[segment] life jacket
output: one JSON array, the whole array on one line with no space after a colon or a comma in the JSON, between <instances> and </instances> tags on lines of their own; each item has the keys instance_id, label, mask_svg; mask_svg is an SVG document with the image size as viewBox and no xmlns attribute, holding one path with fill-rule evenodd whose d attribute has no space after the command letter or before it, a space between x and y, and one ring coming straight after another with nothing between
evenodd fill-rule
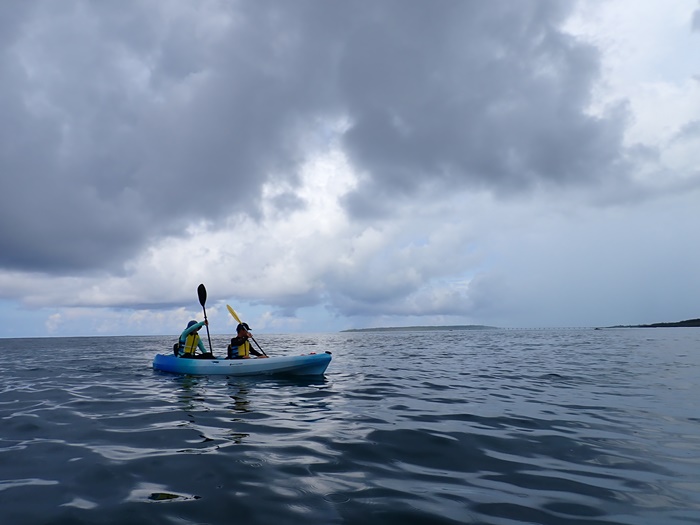
<instances>
[{"instance_id":1,"label":"life jacket","mask_svg":"<svg viewBox=\"0 0 700 525\"><path fill-rule=\"evenodd\" d=\"M237 347L238 351L238 358L249 358L250 356L250 344L248 340L246 340L243 344Z\"/></svg>"},{"instance_id":2,"label":"life jacket","mask_svg":"<svg viewBox=\"0 0 700 525\"><path fill-rule=\"evenodd\" d=\"M200 340L199 334L195 332L188 335L186 339L185 343L183 347L183 356L194 356Z\"/></svg>"}]
</instances>

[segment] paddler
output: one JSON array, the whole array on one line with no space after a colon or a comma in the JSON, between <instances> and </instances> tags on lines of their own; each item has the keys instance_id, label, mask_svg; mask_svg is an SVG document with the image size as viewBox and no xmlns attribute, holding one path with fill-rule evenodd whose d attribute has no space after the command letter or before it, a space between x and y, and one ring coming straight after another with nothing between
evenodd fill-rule
<instances>
[{"instance_id":1,"label":"paddler","mask_svg":"<svg viewBox=\"0 0 700 525\"><path fill-rule=\"evenodd\" d=\"M236 328L237 336L231 339L231 343L227 346L227 359L245 359L250 358L250 354L260 357L267 357L253 348L249 341L253 337L250 331L251 329L247 323L239 323Z\"/></svg>"},{"instance_id":2,"label":"paddler","mask_svg":"<svg viewBox=\"0 0 700 525\"><path fill-rule=\"evenodd\" d=\"M178 351L178 357L198 359L216 359L212 353L207 351L198 333L203 326L208 326L208 322L206 319L200 323L195 320L189 321L187 327L182 333L179 338ZM194 353L199 349L201 354Z\"/></svg>"}]
</instances>

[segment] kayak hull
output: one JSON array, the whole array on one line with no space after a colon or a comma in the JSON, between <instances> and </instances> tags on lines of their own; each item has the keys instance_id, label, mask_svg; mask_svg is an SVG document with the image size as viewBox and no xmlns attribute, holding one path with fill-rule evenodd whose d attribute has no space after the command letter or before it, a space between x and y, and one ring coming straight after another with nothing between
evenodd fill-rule
<instances>
[{"instance_id":1,"label":"kayak hull","mask_svg":"<svg viewBox=\"0 0 700 525\"><path fill-rule=\"evenodd\" d=\"M330 352L319 354L312 354L293 356L278 356L266 358L234 359L194 359L180 358L172 355L157 354L153 360L153 369L161 371L180 374L195 375L216 375L237 376L260 375L282 375L305 376L323 375L332 358Z\"/></svg>"}]
</instances>

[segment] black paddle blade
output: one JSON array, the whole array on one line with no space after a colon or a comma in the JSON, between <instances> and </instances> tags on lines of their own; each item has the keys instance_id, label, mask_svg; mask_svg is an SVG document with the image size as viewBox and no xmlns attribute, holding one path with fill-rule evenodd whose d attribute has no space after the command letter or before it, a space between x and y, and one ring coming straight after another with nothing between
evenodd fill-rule
<instances>
[{"instance_id":1,"label":"black paddle blade","mask_svg":"<svg viewBox=\"0 0 700 525\"><path fill-rule=\"evenodd\" d=\"M200 284L197 289L197 291L199 299L200 304L204 307L207 297L207 292L205 287L204 284Z\"/></svg>"}]
</instances>

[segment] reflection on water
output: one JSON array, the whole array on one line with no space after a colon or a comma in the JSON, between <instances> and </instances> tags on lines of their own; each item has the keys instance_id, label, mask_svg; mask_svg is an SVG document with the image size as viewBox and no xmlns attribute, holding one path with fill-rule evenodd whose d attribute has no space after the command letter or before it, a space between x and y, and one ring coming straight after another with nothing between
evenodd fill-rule
<instances>
[{"instance_id":1,"label":"reflection on water","mask_svg":"<svg viewBox=\"0 0 700 525\"><path fill-rule=\"evenodd\" d=\"M242 386L237 386L228 384L237 391L229 396L234 402L231 407L233 411L238 412L250 412L250 403L248 397L249 391L246 387Z\"/></svg>"},{"instance_id":2,"label":"reflection on water","mask_svg":"<svg viewBox=\"0 0 700 525\"><path fill-rule=\"evenodd\" d=\"M200 383L203 378L192 376L178 376L176 380L180 383L181 387L176 393L178 398L182 403L184 411L193 412L201 402L205 401L204 388L200 387Z\"/></svg>"}]
</instances>

